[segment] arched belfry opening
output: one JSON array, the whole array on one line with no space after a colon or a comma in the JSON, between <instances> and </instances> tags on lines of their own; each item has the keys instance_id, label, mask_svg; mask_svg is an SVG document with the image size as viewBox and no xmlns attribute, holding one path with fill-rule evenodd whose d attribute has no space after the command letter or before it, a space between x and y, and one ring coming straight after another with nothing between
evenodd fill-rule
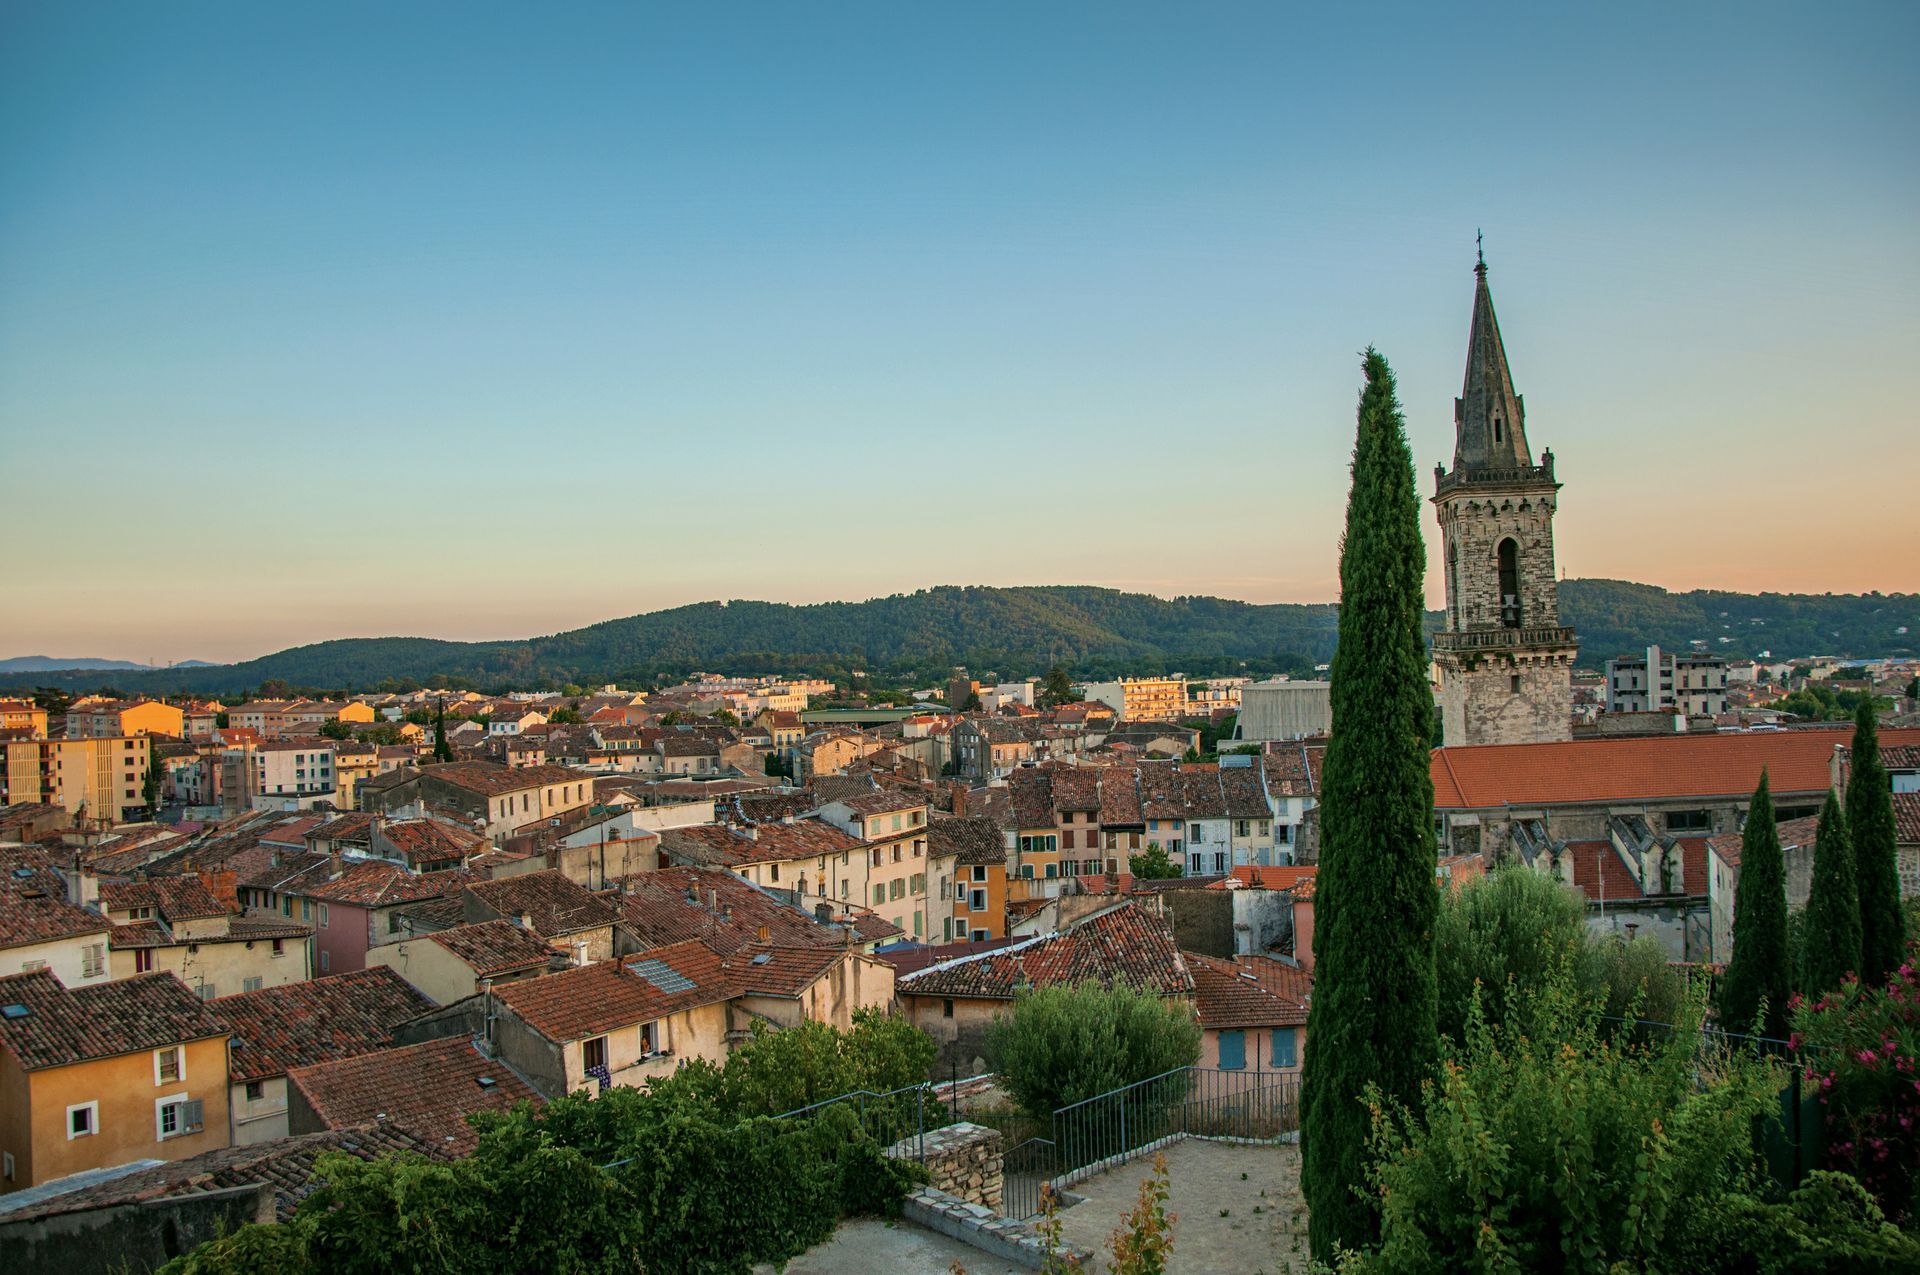
<instances>
[{"instance_id":1,"label":"arched belfry opening","mask_svg":"<svg viewBox=\"0 0 1920 1275\"><path fill-rule=\"evenodd\" d=\"M1497 549L1498 581L1500 603L1501 625L1510 628L1519 628L1521 623L1518 577L1518 545L1512 537L1502 539Z\"/></svg>"}]
</instances>

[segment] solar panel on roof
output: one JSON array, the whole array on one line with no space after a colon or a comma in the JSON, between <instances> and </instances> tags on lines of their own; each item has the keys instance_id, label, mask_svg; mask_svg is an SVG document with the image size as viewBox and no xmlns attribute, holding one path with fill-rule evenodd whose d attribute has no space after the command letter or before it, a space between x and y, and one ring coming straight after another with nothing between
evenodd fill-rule
<instances>
[{"instance_id":1,"label":"solar panel on roof","mask_svg":"<svg viewBox=\"0 0 1920 1275\"><path fill-rule=\"evenodd\" d=\"M695 984L658 959L646 958L631 963L630 968L664 993L676 993L695 989Z\"/></svg>"}]
</instances>

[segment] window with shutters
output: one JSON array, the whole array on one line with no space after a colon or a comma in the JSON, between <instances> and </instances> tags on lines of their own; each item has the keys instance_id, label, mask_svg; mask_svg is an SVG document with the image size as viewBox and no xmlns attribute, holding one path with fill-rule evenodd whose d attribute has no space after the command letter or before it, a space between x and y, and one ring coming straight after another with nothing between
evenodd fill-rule
<instances>
[{"instance_id":1,"label":"window with shutters","mask_svg":"<svg viewBox=\"0 0 1920 1275\"><path fill-rule=\"evenodd\" d=\"M183 1066L180 1047L170 1047L164 1049L156 1050L154 1055L156 1084L177 1083L183 1078Z\"/></svg>"},{"instance_id":2,"label":"window with shutters","mask_svg":"<svg viewBox=\"0 0 1920 1275\"><path fill-rule=\"evenodd\" d=\"M198 1132L204 1127L204 1105L201 1100L191 1099L184 1095L177 1095L156 1100L156 1138L161 1140Z\"/></svg>"},{"instance_id":3,"label":"window with shutters","mask_svg":"<svg viewBox=\"0 0 1920 1275\"><path fill-rule=\"evenodd\" d=\"M1235 1070L1244 1069L1246 1065L1245 1046L1245 1032L1237 1030L1233 1031L1219 1031L1218 1036L1219 1067L1223 1070Z\"/></svg>"},{"instance_id":4,"label":"window with shutters","mask_svg":"<svg viewBox=\"0 0 1920 1275\"><path fill-rule=\"evenodd\" d=\"M1273 1028L1272 1033L1270 1056L1271 1064L1274 1068L1290 1068L1298 1065L1296 1028Z\"/></svg>"}]
</instances>

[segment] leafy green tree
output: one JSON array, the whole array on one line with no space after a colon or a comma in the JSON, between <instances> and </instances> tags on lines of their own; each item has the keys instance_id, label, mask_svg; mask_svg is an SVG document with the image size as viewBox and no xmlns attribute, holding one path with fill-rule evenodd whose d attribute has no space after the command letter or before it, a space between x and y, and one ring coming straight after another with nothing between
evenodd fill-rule
<instances>
[{"instance_id":1,"label":"leafy green tree","mask_svg":"<svg viewBox=\"0 0 1920 1275\"><path fill-rule=\"evenodd\" d=\"M1184 875L1182 864L1172 857L1158 841L1150 841L1143 853L1130 856L1129 870L1133 876L1144 879L1174 879Z\"/></svg>"},{"instance_id":2,"label":"leafy green tree","mask_svg":"<svg viewBox=\"0 0 1920 1275\"><path fill-rule=\"evenodd\" d=\"M1010 1012L993 1019L986 1032L986 1050L993 1067L1024 1112L1044 1119L1058 1108L1198 1062L1201 1030L1191 1010L1182 1003L1125 986L1105 987L1091 982L1072 985L1052 985L1019 993Z\"/></svg>"},{"instance_id":3,"label":"leafy green tree","mask_svg":"<svg viewBox=\"0 0 1920 1275\"><path fill-rule=\"evenodd\" d=\"M752 1039L731 1053L722 1067L693 1060L653 1087L660 1093L708 1102L729 1119L779 1115L843 1094L865 1090L880 1094L926 1081L938 1050L931 1038L913 1024L875 1009L855 1010L851 1030L843 1032L813 1020L778 1032L756 1028Z\"/></svg>"},{"instance_id":4,"label":"leafy green tree","mask_svg":"<svg viewBox=\"0 0 1920 1275\"><path fill-rule=\"evenodd\" d=\"M223 710L215 714L215 727L222 730L230 728L230 717L229 713Z\"/></svg>"},{"instance_id":5,"label":"leafy green tree","mask_svg":"<svg viewBox=\"0 0 1920 1275\"><path fill-rule=\"evenodd\" d=\"M1724 1194L1753 1184L1753 1127L1773 1110L1782 1080L1776 1066L1737 1051L1702 1065L1699 1030L1704 1008L1695 996L1683 1008L1677 1029L1641 1046L1607 1034L1599 1007L1581 990L1568 961L1539 985L1515 997L1500 1027L1473 1008L1461 1050L1409 1111L1372 1085L1370 1193L1383 1204L1380 1237L1340 1264L1343 1273L1679 1270L1667 1251L1675 1235L1710 1220Z\"/></svg>"},{"instance_id":6,"label":"leafy green tree","mask_svg":"<svg viewBox=\"0 0 1920 1275\"><path fill-rule=\"evenodd\" d=\"M1813 941L1803 941L1800 953L1799 990L1809 997L1839 988L1846 975L1859 972L1861 961L1861 920L1854 856L1844 810L1836 793L1829 791L1819 819L1813 873L1802 933L1811 935Z\"/></svg>"},{"instance_id":7,"label":"leafy green tree","mask_svg":"<svg viewBox=\"0 0 1920 1275\"><path fill-rule=\"evenodd\" d=\"M1764 769L1742 832L1740 871L1734 901L1733 950L1720 990L1719 1014L1722 1024L1728 1031L1784 1038L1792 973L1789 967L1784 869L1767 776Z\"/></svg>"},{"instance_id":8,"label":"leafy green tree","mask_svg":"<svg viewBox=\"0 0 1920 1275\"><path fill-rule=\"evenodd\" d=\"M1475 1008L1496 1029L1507 1021L1509 1000L1534 993L1565 963L1581 995L1613 1016L1671 1022L1682 996L1681 984L1656 940L1645 936L1628 942L1590 930L1581 897L1552 876L1519 864L1506 865L1441 896L1435 926L1438 1031L1455 1044L1465 1040L1470 1011Z\"/></svg>"},{"instance_id":9,"label":"leafy green tree","mask_svg":"<svg viewBox=\"0 0 1920 1275\"><path fill-rule=\"evenodd\" d=\"M1373 1083L1388 1102L1411 1103L1437 1064L1434 928L1438 899L1428 741L1433 711L1422 626L1425 553L1411 459L1391 369L1378 351L1367 350L1341 564L1339 639L1331 671L1332 736L1325 760L1314 947L1316 985L1308 1024L1302 1092L1302 1186L1311 1212L1310 1241L1315 1260L1332 1261L1337 1246L1360 1248L1377 1238L1378 1210L1364 1195L1369 1117L1361 1092Z\"/></svg>"},{"instance_id":10,"label":"leafy green tree","mask_svg":"<svg viewBox=\"0 0 1920 1275\"><path fill-rule=\"evenodd\" d=\"M410 709L406 712L404 720L415 725L426 726L433 723L435 716L433 711L422 706Z\"/></svg>"},{"instance_id":11,"label":"leafy green tree","mask_svg":"<svg viewBox=\"0 0 1920 1275\"><path fill-rule=\"evenodd\" d=\"M1891 800L1891 782L1880 755L1875 711L1865 702L1857 710L1850 752L1846 799L1846 822L1856 862L1861 934L1860 978L1869 985L1882 985L1903 960L1905 937L1896 860L1896 833Z\"/></svg>"},{"instance_id":12,"label":"leafy green tree","mask_svg":"<svg viewBox=\"0 0 1920 1275\"><path fill-rule=\"evenodd\" d=\"M549 717L549 722L555 724L578 725L583 720L577 710L567 707L561 707L555 709Z\"/></svg>"},{"instance_id":13,"label":"leafy green tree","mask_svg":"<svg viewBox=\"0 0 1920 1275\"><path fill-rule=\"evenodd\" d=\"M977 691L971 690L956 711L963 713L976 712L982 711L982 702Z\"/></svg>"},{"instance_id":14,"label":"leafy green tree","mask_svg":"<svg viewBox=\"0 0 1920 1275\"><path fill-rule=\"evenodd\" d=\"M321 737L339 741L350 740L354 738L354 729L352 725L337 718L333 718L322 722L318 732Z\"/></svg>"},{"instance_id":15,"label":"leafy green tree","mask_svg":"<svg viewBox=\"0 0 1920 1275\"><path fill-rule=\"evenodd\" d=\"M1908 684L1905 691L1905 696L1910 705L1920 701L1920 676L1915 676ZM1910 707L1908 711L1913 711Z\"/></svg>"},{"instance_id":16,"label":"leafy green tree","mask_svg":"<svg viewBox=\"0 0 1920 1275\"><path fill-rule=\"evenodd\" d=\"M1073 702L1075 698L1072 684L1067 670L1063 665L1056 663L1049 668L1041 689L1040 700L1041 706L1050 708L1065 703Z\"/></svg>"}]
</instances>

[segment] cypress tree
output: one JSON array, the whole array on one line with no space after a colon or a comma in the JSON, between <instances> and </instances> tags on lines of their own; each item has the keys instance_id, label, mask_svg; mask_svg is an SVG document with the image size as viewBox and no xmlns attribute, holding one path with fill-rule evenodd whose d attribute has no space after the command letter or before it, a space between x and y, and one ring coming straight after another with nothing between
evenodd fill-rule
<instances>
[{"instance_id":1,"label":"cypress tree","mask_svg":"<svg viewBox=\"0 0 1920 1275\"><path fill-rule=\"evenodd\" d=\"M1905 938L1896 862L1896 834L1891 798L1891 785L1878 748L1877 721L1870 695L1857 708L1846 793L1847 824L1855 858L1860 918L1860 980L1871 986L1882 985L1903 960Z\"/></svg>"},{"instance_id":2,"label":"cypress tree","mask_svg":"<svg viewBox=\"0 0 1920 1275\"><path fill-rule=\"evenodd\" d=\"M1767 774L1764 769L1743 829L1739 877L1735 892L1732 954L1720 991L1720 1020L1726 1031L1783 1037L1789 991L1786 906L1783 864Z\"/></svg>"},{"instance_id":3,"label":"cypress tree","mask_svg":"<svg viewBox=\"0 0 1920 1275\"><path fill-rule=\"evenodd\" d=\"M1847 974L1859 972L1861 948L1860 915L1854 856L1844 811L1836 793L1829 791L1819 819L1813 873L1806 913L1799 990L1811 998L1838 988Z\"/></svg>"},{"instance_id":4,"label":"cypress tree","mask_svg":"<svg viewBox=\"0 0 1920 1275\"><path fill-rule=\"evenodd\" d=\"M1438 1062L1434 929L1438 907L1429 746L1433 709L1422 629L1424 553L1410 451L1392 373L1381 354L1367 350L1343 546L1339 635L1331 672L1332 732L1324 767L1314 949L1317 985L1310 1009L1302 1088L1303 1188L1311 1211L1310 1240L1315 1260L1332 1261L1336 1244L1357 1249L1377 1241L1378 1207L1363 1191L1370 1117L1361 1092L1372 1081L1389 1101L1412 1104Z\"/></svg>"},{"instance_id":5,"label":"cypress tree","mask_svg":"<svg viewBox=\"0 0 1920 1275\"><path fill-rule=\"evenodd\" d=\"M435 741L433 754L436 761L449 762L453 760L453 753L446 734L443 701L436 701L435 722Z\"/></svg>"}]
</instances>

